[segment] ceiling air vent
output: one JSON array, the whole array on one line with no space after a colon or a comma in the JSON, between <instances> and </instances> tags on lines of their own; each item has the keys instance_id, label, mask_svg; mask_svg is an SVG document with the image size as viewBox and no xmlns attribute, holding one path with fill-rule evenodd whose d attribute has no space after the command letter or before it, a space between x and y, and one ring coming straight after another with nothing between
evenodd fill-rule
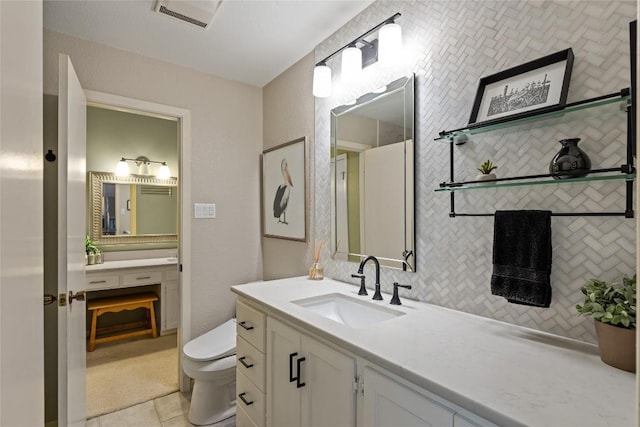
<instances>
[{"instance_id":1,"label":"ceiling air vent","mask_svg":"<svg viewBox=\"0 0 640 427\"><path fill-rule=\"evenodd\" d=\"M205 29L210 25L217 10L222 2L222 0L156 0L154 8L156 12L178 19L182 21L199 27Z\"/></svg>"}]
</instances>

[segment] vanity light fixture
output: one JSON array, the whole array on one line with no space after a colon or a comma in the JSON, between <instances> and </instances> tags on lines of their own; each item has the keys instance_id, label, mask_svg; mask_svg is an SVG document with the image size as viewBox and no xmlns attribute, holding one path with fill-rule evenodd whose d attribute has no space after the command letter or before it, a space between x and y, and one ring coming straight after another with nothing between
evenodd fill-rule
<instances>
[{"instance_id":1,"label":"vanity light fixture","mask_svg":"<svg viewBox=\"0 0 640 427\"><path fill-rule=\"evenodd\" d=\"M327 66L327 61L342 52L342 78L348 80L355 78L362 69L380 60L386 63L393 62L401 47L401 26L394 21L402 14L397 13L377 25L317 63L314 69L313 82L313 96L320 98L325 98L331 96L331 68ZM364 39L379 30L378 38L368 41Z\"/></svg>"},{"instance_id":2,"label":"vanity light fixture","mask_svg":"<svg viewBox=\"0 0 640 427\"><path fill-rule=\"evenodd\" d=\"M350 81L356 78L358 74L362 71L362 52L355 44L346 48L342 53L341 76L346 81Z\"/></svg>"},{"instance_id":3,"label":"vanity light fixture","mask_svg":"<svg viewBox=\"0 0 640 427\"><path fill-rule=\"evenodd\" d=\"M116 176L127 176L131 173L127 161L131 161L135 163L138 168L138 175L151 175L150 166L151 163L156 163L161 165L158 170L156 177L159 179L166 179L170 178L170 170L166 163L167 162L155 161L151 160L144 156L140 156L134 159L122 157L118 163L116 169Z\"/></svg>"}]
</instances>

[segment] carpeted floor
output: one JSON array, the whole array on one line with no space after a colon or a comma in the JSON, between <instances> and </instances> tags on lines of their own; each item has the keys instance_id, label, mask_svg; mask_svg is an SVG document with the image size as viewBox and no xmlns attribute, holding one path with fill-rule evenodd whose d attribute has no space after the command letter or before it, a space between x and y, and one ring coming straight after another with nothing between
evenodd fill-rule
<instances>
[{"instance_id":1,"label":"carpeted floor","mask_svg":"<svg viewBox=\"0 0 640 427\"><path fill-rule=\"evenodd\" d=\"M108 413L175 392L178 388L178 351L176 341L178 335L172 334L155 338L140 338L97 345L93 352L87 352L87 414L88 418Z\"/></svg>"}]
</instances>

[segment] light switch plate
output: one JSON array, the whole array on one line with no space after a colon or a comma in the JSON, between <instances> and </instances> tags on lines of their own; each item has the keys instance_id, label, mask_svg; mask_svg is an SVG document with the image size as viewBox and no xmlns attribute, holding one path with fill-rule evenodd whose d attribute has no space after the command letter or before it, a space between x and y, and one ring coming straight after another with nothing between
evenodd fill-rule
<instances>
[{"instance_id":1,"label":"light switch plate","mask_svg":"<svg viewBox=\"0 0 640 427\"><path fill-rule=\"evenodd\" d=\"M194 203L194 218L216 218L216 205L213 203Z\"/></svg>"}]
</instances>

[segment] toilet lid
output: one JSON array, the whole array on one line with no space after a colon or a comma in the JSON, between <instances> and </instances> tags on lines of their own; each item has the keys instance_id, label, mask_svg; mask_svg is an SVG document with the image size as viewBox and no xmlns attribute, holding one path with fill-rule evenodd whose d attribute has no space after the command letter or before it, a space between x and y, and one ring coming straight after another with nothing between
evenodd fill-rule
<instances>
[{"instance_id":1,"label":"toilet lid","mask_svg":"<svg viewBox=\"0 0 640 427\"><path fill-rule=\"evenodd\" d=\"M234 318L188 342L183 348L183 352L185 356L195 361L204 361L213 360L229 356L236 353L236 319Z\"/></svg>"}]
</instances>

